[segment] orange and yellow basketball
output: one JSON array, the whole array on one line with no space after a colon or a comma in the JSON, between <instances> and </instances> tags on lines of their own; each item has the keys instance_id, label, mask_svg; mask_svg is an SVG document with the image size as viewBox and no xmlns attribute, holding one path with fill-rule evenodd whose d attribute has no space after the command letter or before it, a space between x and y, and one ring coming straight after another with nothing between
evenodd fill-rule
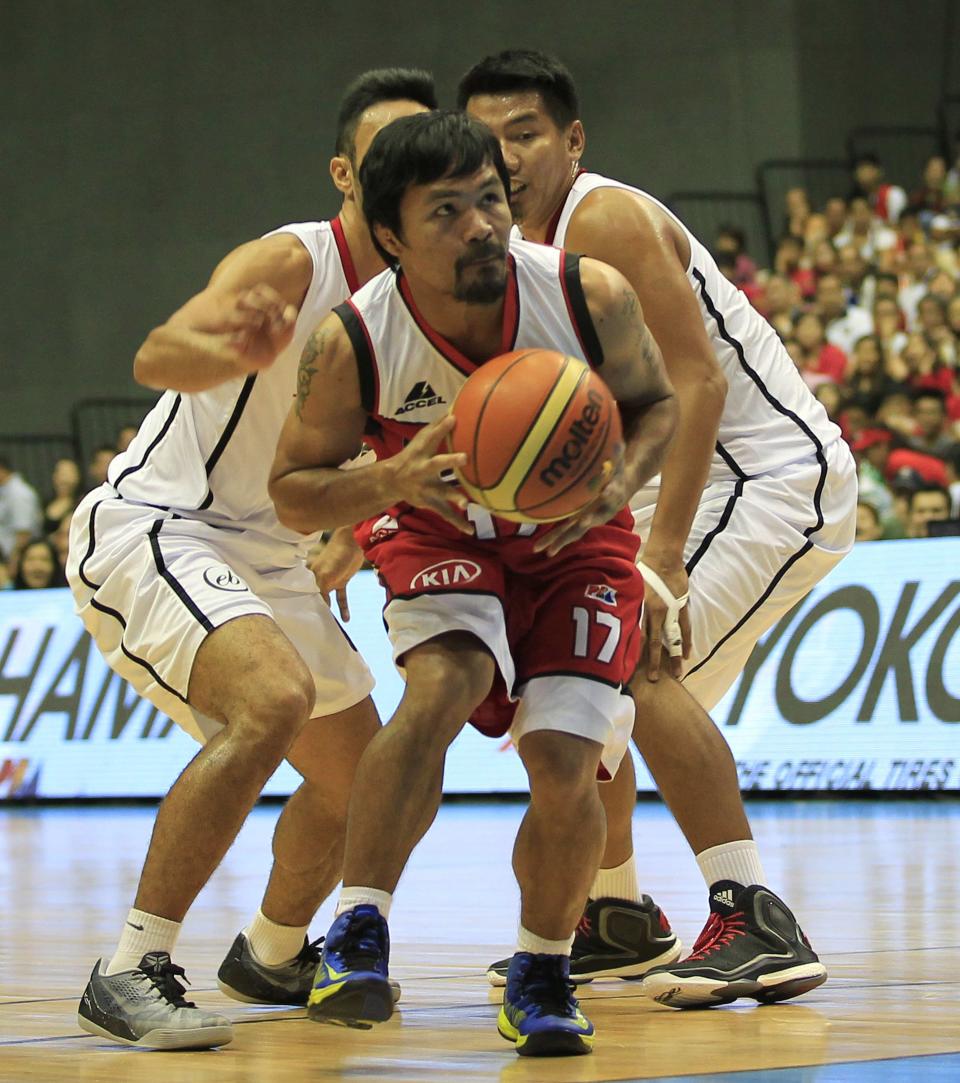
<instances>
[{"instance_id":1,"label":"orange and yellow basketball","mask_svg":"<svg viewBox=\"0 0 960 1083\"><path fill-rule=\"evenodd\" d=\"M543 523L570 517L596 497L609 474L623 441L618 407L605 383L585 362L549 349L520 349L488 361L469 377L451 406L458 423L450 439L451 450L467 454L467 463L458 473L460 483L471 500L488 509L493 515L513 521Z\"/></svg>"}]
</instances>

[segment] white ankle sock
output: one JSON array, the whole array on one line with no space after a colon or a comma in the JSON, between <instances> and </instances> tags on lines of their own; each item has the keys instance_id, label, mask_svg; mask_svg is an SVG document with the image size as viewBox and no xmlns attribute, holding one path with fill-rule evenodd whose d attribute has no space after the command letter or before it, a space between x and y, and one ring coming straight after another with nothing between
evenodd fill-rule
<instances>
[{"instance_id":1,"label":"white ankle sock","mask_svg":"<svg viewBox=\"0 0 960 1083\"><path fill-rule=\"evenodd\" d=\"M563 940L549 940L538 936L532 933L521 924L518 931L517 951L538 954L561 955L570 956L573 940L573 935Z\"/></svg>"},{"instance_id":2,"label":"white ankle sock","mask_svg":"<svg viewBox=\"0 0 960 1083\"><path fill-rule=\"evenodd\" d=\"M599 868L589 892L589 899L614 898L639 903L641 899L641 893L638 884L634 856L632 854L625 862L618 866L609 869Z\"/></svg>"},{"instance_id":3,"label":"white ankle sock","mask_svg":"<svg viewBox=\"0 0 960 1083\"><path fill-rule=\"evenodd\" d=\"M752 840L743 840L718 845L707 849L696 855L696 859L708 888L720 880L731 880L746 887L755 884L766 884L765 874L761 863L757 844Z\"/></svg>"},{"instance_id":4,"label":"white ankle sock","mask_svg":"<svg viewBox=\"0 0 960 1083\"><path fill-rule=\"evenodd\" d=\"M278 966L291 960L301 951L308 926L296 927L277 924L264 916L262 910L258 909L253 919L243 932L256 959L266 966Z\"/></svg>"},{"instance_id":5,"label":"white ankle sock","mask_svg":"<svg viewBox=\"0 0 960 1083\"><path fill-rule=\"evenodd\" d=\"M335 916L338 916L344 912L359 905L372 905L376 907L384 919L388 920L392 902L392 893L369 887L359 886L344 886L342 890L336 907Z\"/></svg>"},{"instance_id":6,"label":"white ankle sock","mask_svg":"<svg viewBox=\"0 0 960 1083\"><path fill-rule=\"evenodd\" d=\"M180 923L131 908L128 914L118 946L104 972L108 975L136 968L145 954L152 952L166 952L172 955L182 926Z\"/></svg>"}]
</instances>

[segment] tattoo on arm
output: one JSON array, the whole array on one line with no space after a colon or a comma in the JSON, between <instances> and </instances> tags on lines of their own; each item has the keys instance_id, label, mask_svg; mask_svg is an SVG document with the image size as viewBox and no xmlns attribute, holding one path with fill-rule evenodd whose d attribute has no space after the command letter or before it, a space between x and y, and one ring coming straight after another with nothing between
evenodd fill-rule
<instances>
[{"instance_id":1,"label":"tattoo on arm","mask_svg":"<svg viewBox=\"0 0 960 1083\"><path fill-rule=\"evenodd\" d=\"M313 376L317 373L318 369L314 363L322 352L325 344L326 331L312 333L305 346L299 364L297 379L296 406L296 413L299 420L303 421L303 410L311 389Z\"/></svg>"}]
</instances>

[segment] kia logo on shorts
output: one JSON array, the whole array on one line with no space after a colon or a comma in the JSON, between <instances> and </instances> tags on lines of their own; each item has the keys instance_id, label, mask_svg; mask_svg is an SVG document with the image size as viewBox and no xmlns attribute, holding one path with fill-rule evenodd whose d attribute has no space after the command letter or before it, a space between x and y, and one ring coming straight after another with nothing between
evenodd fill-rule
<instances>
[{"instance_id":1,"label":"kia logo on shorts","mask_svg":"<svg viewBox=\"0 0 960 1083\"><path fill-rule=\"evenodd\" d=\"M480 566L469 560L453 560L442 561L418 572L411 582L410 589L415 590L423 590L464 585L472 582L480 576L481 572Z\"/></svg>"},{"instance_id":2,"label":"kia logo on shorts","mask_svg":"<svg viewBox=\"0 0 960 1083\"><path fill-rule=\"evenodd\" d=\"M248 587L225 563L208 567L203 574L203 579L207 584L215 589L234 592L249 591Z\"/></svg>"}]
</instances>

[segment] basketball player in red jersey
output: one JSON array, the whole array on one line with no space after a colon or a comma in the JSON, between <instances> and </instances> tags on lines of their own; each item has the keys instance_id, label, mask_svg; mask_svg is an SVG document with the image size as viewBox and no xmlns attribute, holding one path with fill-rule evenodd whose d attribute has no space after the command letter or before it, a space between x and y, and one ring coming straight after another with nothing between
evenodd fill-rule
<instances>
[{"instance_id":1,"label":"basketball player in red jersey","mask_svg":"<svg viewBox=\"0 0 960 1083\"><path fill-rule=\"evenodd\" d=\"M606 261L619 269L634 287L663 355L680 404L680 422L660 479L633 496L631 506L644 543L640 561L646 584L644 623L650 648L645 670L630 684L638 704L634 740L693 850L710 890L710 919L689 960L654 969L641 983L646 993L679 1008L753 997L762 1001L793 997L825 981L826 973L787 907L768 888L739 793L735 761L707 713L735 681L759 636L802 598L853 545L857 484L852 459L838 429L803 385L775 333L719 272L710 254L668 209L640 190L580 169L585 143L575 86L563 64L539 52L516 49L482 60L461 79L457 102L497 134L510 175L512 212L524 236ZM609 845L591 895L578 956L593 956L594 973L616 974L628 948L632 914L641 898L633 865L631 823L636 784L629 756L615 782L604 790ZM671 654L668 674L661 671L661 634ZM490 980L501 981L502 964L493 964ZM609 935L614 914L620 929Z\"/></svg>"},{"instance_id":2,"label":"basketball player in red jersey","mask_svg":"<svg viewBox=\"0 0 960 1083\"><path fill-rule=\"evenodd\" d=\"M638 659L642 582L633 561L637 543L625 499L657 471L675 422L673 395L631 287L619 273L605 265L519 240L506 252L511 226L507 176L495 137L484 126L457 112L444 111L396 120L375 137L361 171L365 213L378 245L393 264L322 323L303 352L301 398L287 418L269 486L282 522L303 532L358 523L357 536L388 590L385 621L407 684L398 710L363 755L350 803L343 889L309 1002L311 1018L362 1026L388 1018L393 1008L387 983L389 940L386 922L394 890L410 853L439 805L445 751L468 718L491 736L510 732L530 778L531 802L517 838L513 860L523 896L518 947L510 966L498 1029L525 1055L590 1052L594 1032L569 991L569 955L573 933L602 852L604 824L595 778L615 772L630 736L634 704L622 691ZM485 361L514 348L545 347L578 356L598 367L622 409L625 450L603 492L578 516L551 527L509 523L484 513L440 476L466 456L436 451L453 424L446 412L468 375ZM379 462L345 471L337 466L355 455L364 439L376 449ZM457 574L435 574L441 564Z\"/></svg>"},{"instance_id":3,"label":"basketball player in red jersey","mask_svg":"<svg viewBox=\"0 0 960 1083\"><path fill-rule=\"evenodd\" d=\"M339 116L331 176L344 201L334 222L293 223L238 248L222 260L208 285L148 336L136 357L135 374L141 383L165 391L126 453L113 460L108 482L88 495L73 518L68 572L78 609L109 664L203 745L160 806L136 896L114 953L96 965L78 1008L81 1028L123 1044L171 1048L220 1046L232 1038L229 1020L188 1003L171 957L187 910L220 861L274 769L285 757L305 779L280 814L273 842L274 864L261 907L235 940L218 973L220 989L245 1002L305 1004L320 955L305 934L317 907L339 879L349 786L363 747L378 729L368 669L325 605L303 556L304 538L279 524L267 493L268 467L295 388L300 352L310 332L332 308L383 267L359 209L356 170L376 130L395 118L436 106L431 76L423 72L390 68L366 73L347 90Z\"/></svg>"}]
</instances>

